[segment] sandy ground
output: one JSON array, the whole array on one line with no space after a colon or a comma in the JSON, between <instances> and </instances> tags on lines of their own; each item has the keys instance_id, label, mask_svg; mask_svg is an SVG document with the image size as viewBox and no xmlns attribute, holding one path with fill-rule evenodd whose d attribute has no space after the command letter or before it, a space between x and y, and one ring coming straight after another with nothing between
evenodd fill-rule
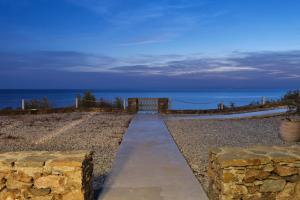
<instances>
[{"instance_id":1,"label":"sandy ground","mask_svg":"<svg viewBox=\"0 0 300 200\"><path fill-rule=\"evenodd\" d=\"M132 117L131 115L119 114L87 113L81 113L76 113L57 114L35 115L3 116L0 117L0 152L11 151L40 150L60 151L69 150L92 150L95 152L94 157L94 177L95 175L94 186L95 190L100 190L104 180L110 170L118 148L123 136L126 131Z\"/></svg>"},{"instance_id":2,"label":"sandy ground","mask_svg":"<svg viewBox=\"0 0 300 200\"><path fill-rule=\"evenodd\" d=\"M208 185L207 168L208 162L208 153L210 148L226 146L238 146L242 147L246 146L265 145L288 145L278 138L280 122L284 118L282 117L255 118L251 119L245 119L205 120L175 120L177 121L170 120L166 121L169 130L173 136L178 146L193 170L195 175L202 184L205 190L207 191Z\"/></svg>"}]
</instances>

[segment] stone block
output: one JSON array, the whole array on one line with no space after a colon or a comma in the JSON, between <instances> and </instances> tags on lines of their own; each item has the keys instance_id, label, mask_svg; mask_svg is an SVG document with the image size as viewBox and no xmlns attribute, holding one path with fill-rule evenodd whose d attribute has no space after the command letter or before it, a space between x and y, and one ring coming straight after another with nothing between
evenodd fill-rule
<instances>
[{"instance_id":1,"label":"stone block","mask_svg":"<svg viewBox=\"0 0 300 200\"><path fill-rule=\"evenodd\" d=\"M209 155L209 168L208 172L209 182L209 193L208 195L214 199L227 199L276 200L300 200L300 150L300 146L287 147L267 146L261 146L257 147L250 147L244 148L232 147L226 147L212 150Z\"/></svg>"},{"instance_id":2,"label":"stone block","mask_svg":"<svg viewBox=\"0 0 300 200\"><path fill-rule=\"evenodd\" d=\"M54 152L38 151L36 152L10 152L0 154L0 200L60 200L64 199L77 200L92 200L93 198L92 180L93 166L92 153L84 151L60 152Z\"/></svg>"}]
</instances>

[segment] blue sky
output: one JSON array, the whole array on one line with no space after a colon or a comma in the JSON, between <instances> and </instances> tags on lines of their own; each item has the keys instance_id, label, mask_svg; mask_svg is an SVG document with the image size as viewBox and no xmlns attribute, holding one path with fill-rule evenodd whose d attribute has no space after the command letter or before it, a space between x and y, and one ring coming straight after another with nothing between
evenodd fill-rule
<instances>
[{"instance_id":1,"label":"blue sky","mask_svg":"<svg viewBox=\"0 0 300 200\"><path fill-rule=\"evenodd\" d=\"M196 89L212 87L238 87L242 88L257 87L275 87L294 88L300 84L300 2L293 0L151 0L0 0L0 88L85 88L108 89L157 89L161 87L175 89Z\"/></svg>"}]
</instances>

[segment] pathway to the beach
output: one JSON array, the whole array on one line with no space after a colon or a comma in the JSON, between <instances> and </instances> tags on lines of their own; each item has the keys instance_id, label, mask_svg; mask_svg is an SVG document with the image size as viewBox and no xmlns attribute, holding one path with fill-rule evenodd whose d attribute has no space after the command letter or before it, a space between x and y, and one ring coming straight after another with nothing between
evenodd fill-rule
<instances>
[{"instance_id":1,"label":"pathway to the beach","mask_svg":"<svg viewBox=\"0 0 300 200\"><path fill-rule=\"evenodd\" d=\"M173 139L167 129L161 117L157 115L137 114L131 123L118 152L112 171L106 181L105 186L97 200L206 200L208 199L204 191L192 172L186 161L178 149Z\"/></svg>"}]
</instances>

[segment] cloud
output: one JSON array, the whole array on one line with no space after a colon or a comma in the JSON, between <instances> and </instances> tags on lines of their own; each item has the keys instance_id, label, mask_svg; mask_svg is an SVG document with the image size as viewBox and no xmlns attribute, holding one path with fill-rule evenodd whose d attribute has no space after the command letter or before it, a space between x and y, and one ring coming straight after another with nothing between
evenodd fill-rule
<instances>
[{"instance_id":1,"label":"cloud","mask_svg":"<svg viewBox=\"0 0 300 200\"><path fill-rule=\"evenodd\" d=\"M206 5L206 1L199 1L193 2L186 0L155 0L151 1L129 0L130 1L116 0L113 1L109 0L64 0L74 5L81 7L99 15L106 23L106 29L115 32L124 32L124 34L129 33L128 38L124 38L120 43L121 46L130 46L143 45L166 42L171 41L180 36L185 34L194 29L198 29L199 27L211 22L220 17L227 14L227 11L214 11L216 12L207 11L199 13L202 7ZM133 29L135 33L131 33Z\"/></svg>"},{"instance_id":2,"label":"cloud","mask_svg":"<svg viewBox=\"0 0 300 200\"><path fill-rule=\"evenodd\" d=\"M26 71L48 70L66 72L89 73L108 73L123 74L124 76L137 75L142 76L179 77L184 77L194 79L212 78L234 80L236 79L243 80L272 79L277 80L290 79L300 80L300 51L268 52L248 52L250 53L237 52L226 57L204 57L200 54L182 55L171 54L169 55L139 55L131 57L117 58L103 55L91 54L69 51L37 51L39 52L16 53L0 52L0 72L21 70Z\"/></svg>"}]
</instances>

